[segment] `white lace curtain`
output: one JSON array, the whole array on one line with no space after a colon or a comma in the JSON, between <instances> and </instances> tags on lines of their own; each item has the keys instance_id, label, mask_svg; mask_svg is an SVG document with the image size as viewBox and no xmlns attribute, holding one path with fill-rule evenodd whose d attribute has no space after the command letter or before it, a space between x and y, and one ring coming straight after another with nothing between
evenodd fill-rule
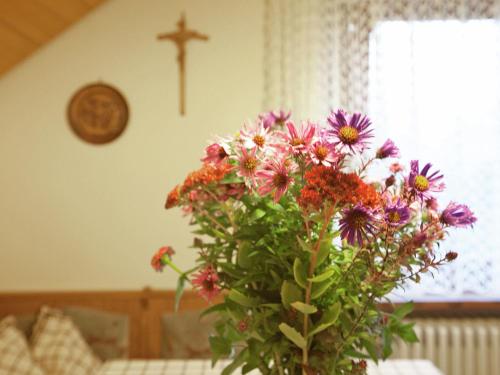
<instances>
[{"instance_id":1,"label":"white lace curtain","mask_svg":"<svg viewBox=\"0 0 500 375\"><path fill-rule=\"evenodd\" d=\"M408 289L412 297L425 299L450 297L460 299L500 298L500 216L500 152L498 148L500 141L500 0L267 0L265 11L265 65L264 109L292 109L296 118L322 119L332 107L369 113L378 135L392 138L402 148L404 160L416 159L432 163L444 172L449 188L441 197L443 205L450 199L469 204L477 214L479 220L474 231L456 231L442 249L459 251L460 257L453 266L444 268L432 283L424 279L422 287Z\"/></svg>"}]
</instances>

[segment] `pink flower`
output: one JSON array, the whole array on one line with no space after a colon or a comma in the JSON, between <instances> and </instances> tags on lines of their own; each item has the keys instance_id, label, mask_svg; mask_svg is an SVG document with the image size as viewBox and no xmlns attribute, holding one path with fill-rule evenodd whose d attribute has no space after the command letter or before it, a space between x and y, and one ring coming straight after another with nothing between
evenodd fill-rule
<instances>
[{"instance_id":1,"label":"pink flower","mask_svg":"<svg viewBox=\"0 0 500 375\"><path fill-rule=\"evenodd\" d=\"M175 252L170 246L164 246L159 249L153 256L151 260L151 265L156 271L161 272L163 269L166 263L167 263L164 258L166 255L170 260L171 258Z\"/></svg>"},{"instance_id":2,"label":"pink flower","mask_svg":"<svg viewBox=\"0 0 500 375\"><path fill-rule=\"evenodd\" d=\"M404 170L404 167L400 164L396 162L396 163L391 164L390 169L390 170L392 173L396 173L400 172Z\"/></svg>"},{"instance_id":3,"label":"pink flower","mask_svg":"<svg viewBox=\"0 0 500 375\"><path fill-rule=\"evenodd\" d=\"M209 264L208 266L202 269L197 273L193 275L192 282L193 286L197 289L199 294L206 300L209 302L219 295L221 291L221 287L218 285L219 277L215 269Z\"/></svg>"},{"instance_id":4,"label":"pink flower","mask_svg":"<svg viewBox=\"0 0 500 375\"><path fill-rule=\"evenodd\" d=\"M254 182L255 175L259 164L260 163L256 156L257 148L253 148L249 153L243 146L241 149L241 155L238 160L239 164L237 175L251 179L252 182Z\"/></svg>"},{"instance_id":5,"label":"pink flower","mask_svg":"<svg viewBox=\"0 0 500 375\"><path fill-rule=\"evenodd\" d=\"M274 191L274 201L278 202L283 195L287 192L289 186L294 180L291 175L292 169L289 162L285 161L278 162L274 161L270 161L266 167L266 169L258 171L256 175L259 180L260 187L258 189L258 193L261 195L266 195L273 191Z\"/></svg>"},{"instance_id":6,"label":"pink flower","mask_svg":"<svg viewBox=\"0 0 500 375\"><path fill-rule=\"evenodd\" d=\"M285 134L285 139L287 143L288 143L293 154L298 155L296 154L306 153L308 148L310 145L316 132L317 126L311 122L307 122L307 125L301 124L300 130L299 128L298 130L292 122L288 122L286 125L290 134Z\"/></svg>"},{"instance_id":7,"label":"pink flower","mask_svg":"<svg viewBox=\"0 0 500 375\"><path fill-rule=\"evenodd\" d=\"M243 146L249 149L258 148L262 150L266 149L269 144L270 137L269 134L269 128L264 127L263 123L259 123L253 127L246 125L244 127L240 132L240 137L243 142Z\"/></svg>"},{"instance_id":8,"label":"pink flower","mask_svg":"<svg viewBox=\"0 0 500 375\"><path fill-rule=\"evenodd\" d=\"M200 160L206 163L211 163L218 164L226 160L230 153L230 149L228 145L224 142L218 142L210 145L205 148L205 156Z\"/></svg>"},{"instance_id":9,"label":"pink flower","mask_svg":"<svg viewBox=\"0 0 500 375\"><path fill-rule=\"evenodd\" d=\"M321 164L328 167L335 163L336 159L336 154L334 148L329 144L322 141L315 141L309 149L309 153L310 157L314 164Z\"/></svg>"}]
</instances>

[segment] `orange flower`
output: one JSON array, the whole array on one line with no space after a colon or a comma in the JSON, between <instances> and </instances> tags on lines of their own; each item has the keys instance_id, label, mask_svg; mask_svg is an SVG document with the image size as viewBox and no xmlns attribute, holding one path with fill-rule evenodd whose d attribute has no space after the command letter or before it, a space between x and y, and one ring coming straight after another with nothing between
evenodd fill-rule
<instances>
[{"instance_id":1,"label":"orange flower","mask_svg":"<svg viewBox=\"0 0 500 375\"><path fill-rule=\"evenodd\" d=\"M164 246L159 249L153 256L151 261L151 265L156 271L161 272L165 265L165 261L164 263L163 258L166 254L167 255L169 259L170 259L175 252L170 246Z\"/></svg>"},{"instance_id":2,"label":"orange flower","mask_svg":"<svg viewBox=\"0 0 500 375\"><path fill-rule=\"evenodd\" d=\"M305 208L312 207L319 210L324 201L341 206L352 204L363 204L364 206L373 207L379 204L380 198L374 187L363 182L360 177L354 173L346 174L329 167L318 165L312 167L305 175L306 183L302 190L298 199L300 205Z\"/></svg>"},{"instance_id":3,"label":"orange flower","mask_svg":"<svg viewBox=\"0 0 500 375\"><path fill-rule=\"evenodd\" d=\"M181 188L181 192L185 193L198 186L203 185L207 185L213 182L217 182L221 180L231 171L232 167L230 164L225 163L225 164L216 165L206 164L200 169L196 171L190 173L185 180Z\"/></svg>"},{"instance_id":4,"label":"orange flower","mask_svg":"<svg viewBox=\"0 0 500 375\"><path fill-rule=\"evenodd\" d=\"M165 208L168 209L178 205L179 201L180 194L179 191L179 185L178 185L168 194L167 199L165 204Z\"/></svg>"}]
</instances>

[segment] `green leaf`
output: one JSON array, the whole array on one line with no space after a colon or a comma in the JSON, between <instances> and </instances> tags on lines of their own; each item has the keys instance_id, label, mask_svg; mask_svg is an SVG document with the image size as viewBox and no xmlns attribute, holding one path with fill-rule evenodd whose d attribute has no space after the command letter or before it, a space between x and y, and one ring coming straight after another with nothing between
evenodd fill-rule
<instances>
[{"instance_id":1,"label":"green leaf","mask_svg":"<svg viewBox=\"0 0 500 375\"><path fill-rule=\"evenodd\" d=\"M311 331L307 337L311 337L316 334L324 330L334 324L337 320L339 316L341 309L341 304L338 302L329 307L329 309L323 313L323 315L320 320Z\"/></svg>"},{"instance_id":2,"label":"green leaf","mask_svg":"<svg viewBox=\"0 0 500 375\"><path fill-rule=\"evenodd\" d=\"M336 271L332 269L328 269L328 270L321 274L312 278L308 279L310 281L314 283L316 283L324 281L330 278L335 272Z\"/></svg>"},{"instance_id":3,"label":"green leaf","mask_svg":"<svg viewBox=\"0 0 500 375\"><path fill-rule=\"evenodd\" d=\"M221 375L229 375L231 374L245 363L246 359L248 355L248 349L246 348L241 351L229 365L224 368L224 369L221 373Z\"/></svg>"},{"instance_id":4,"label":"green leaf","mask_svg":"<svg viewBox=\"0 0 500 375\"><path fill-rule=\"evenodd\" d=\"M414 306L413 302L408 302L398 306L393 313L394 316L400 319L402 319L414 310Z\"/></svg>"},{"instance_id":5,"label":"green leaf","mask_svg":"<svg viewBox=\"0 0 500 375\"><path fill-rule=\"evenodd\" d=\"M273 210L274 210L278 211L283 212L285 211L283 207L278 203L276 203L272 201L268 201L266 204L267 207Z\"/></svg>"},{"instance_id":6,"label":"green leaf","mask_svg":"<svg viewBox=\"0 0 500 375\"><path fill-rule=\"evenodd\" d=\"M231 352L231 343L223 338L218 336L212 336L210 337L209 338L209 342L212 354L212 363L214 364L219 359L222 357L228 356Z\"/></svg>"},{"instance_id":7,"label":"green leaf","mask_svg":"<svg viewBox=\"0 0 500 375\"><path fill-rule=\"evenodd\" d=\"M368 353L370 357L373 361L378 362L378 358L377 347L375 344L374 340L376 340L372 337L367 339L362 339L362 343Z\"/></svg>"},{"instance_id":8,"label":"green leaf","mask_svg":"<svg viewBox=\"0 0 500 375\"><path fill-rule=\"evenodd\" d=\"M307 341L306 340L295 328L291 327L285 323L281 323L279 326L280 331L291 341L297 346L302 349L305 349L307 345Z\"/></svg>"},{"instance_id":9,"label":"green leaf","mask_svg":"<svg viewBox=\"0 0 500 375\"><path fill-rule=\"evenodd\" d=\"M259 219L266 215L266 211L263 210L259 208L257 208L251 213L250 218L251 221L254 221Z\"/></svg>"},{"instance_id":10,"label":"green leaf","mask_svg":"<svg viewBox=\"0 0 500 375\"><path fill-rule=\"evenodd\" d=\"M382 358L384 359L388 358L392 353L392 335L389 329L385 328L383 331L383 339Z\"/></svg>"},{"instance_id":11,"label":"green leaf","mask_svg":"<svg viewBox=\"0 0 500 375\"><path fill-rule=\"evenodd\" d=\"M201 319L205 316L210 314L226 310L226 304L224 303L220 303L215 305L214 305L206 309L201 313L199 318Z\"/></svg>"},{"instance_id":12,"label":"green leaf","mask_svg":"<svg viewBox=\"0 0 500 375\"><path fill-rule=\"evenodd\" d=\"M254 307L258 306L260 302L257 298L253 298L246 296L240 292L234 289L231 289L228 295L228 298L241 305L247 307Z\"/></svg>"},{"instance_id":13,"label":"green leaf","mask_svg":"<svg viewBox=\"0 0 500 375\"><path fill-rule=\"evenodd\" d=\"M294 283L290 281L285 280L282 285L281 290L281 297L283 305L287 308L289 308L291 304L291 303L303 300L303 297L302 292L298 286Z\"/></svg>"},{"instance_id":14,"label":"green leaf","mask_svg":"<svg viewBox=\"0 0 500 375\"><path fill-rule=\"evenodd\" d=\"M330 237L326 237L321 243L318 253L316 266L318 267L319 266L327 259L330 254L330 250L332 245L332 240Z\"/></svg>"},{"instance_id":15,"label":"green leaf","mask_svg":"<svg viewBox=\"0 0 500 375\"><path fill-rule=\"evenodd\" d=\"M331 280L325 280L325 281L318 283L314 283L312 288L311 297L312 299L316 299L323 295L333 283L335 281Z\"/></svg>"},{"instance_id":16,"label":"green leaf","mask_svg":"<svg viewBox=\"0 0 500 375\"><path fill-rule=\"evenodd\" d=\"M413 328L415 324L416 323L409 323L405 324L402 324L399 328L397 332L398 335L405 341L411 343L418 342L419 340Z\"/></svg>"},{"instance_id":17,"label":"green leaf","mask_svg":"<svg viewBox=\"0 0 500 375\"><path fill-rule=\"evenodd\" d=\"M177 313L179 306L181 297L182 297L184 290L185 282L187 279L185 275L183 273L178 279L175 297L175 310Z\"/></svg>"},{"instance_id":18,"label":"green leaf","mask_svg":"<svg viewBox=\"0 0 500 375\"><path fill-rule=\"evenodd\" d=\"M303 251L304 250L306 252L312 253L313 251L310 245L305 242L298 236L297 235L297 239Z\"/></svg>"},{"instance_id":19,"label":"green leaf","mask_svg":"<svg viewBox=\"0 0 500 375\"><path fill-rule=\"evenodd\" d=\"M294 278L298 285L305 289L307 286L307 272L306 268L300 259L301 258L296 258L294 262L293 268Z\"/></svg>"},{"instance_id":20,"label":"green leaf","mask_svg":"<svg viewBox=\"0 0 500 375\"><path fill-rule=\"evenodd\" d=\"M298 302L291 303L291 306L300 312L306 315L312 314L316 312L317 312L317 308L315 306L303 303L304 302L296 301Z\"/></svg>"},{"instance_id":21,"label":"green leaf","mask_svg":"<svg viewBox=\"0 0 500 375\"><path fill-rule=\"evenodd\" d=\"M252 251L253 250L250 242L248 241L241 241L241 242L238 249L237 258L237 263L240 267L245 268L250 268L252 264L252 260L250 256L250 255Z\"/></svg>"}]
</instances>

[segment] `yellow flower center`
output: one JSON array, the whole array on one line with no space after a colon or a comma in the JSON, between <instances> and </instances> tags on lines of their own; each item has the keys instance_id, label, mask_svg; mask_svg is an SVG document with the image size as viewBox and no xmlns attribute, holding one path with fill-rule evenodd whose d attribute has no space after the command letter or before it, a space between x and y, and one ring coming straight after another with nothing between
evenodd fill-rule
<instances>
[{"instance_id":1,"label":"yellow flower center","mask_svg":"<svg viewBox=\"0 0 500 375\"><path fill-rule=\"evenodd\" d=\"M315 152L316 157L321 161L325 159L327 157L329 149L321 144L320 146L316 147Z\"/></svg>"},{"instance_id":2,"label":"yellow flower center","mask_svg":"<svg viewBox=\"0 0 500 375\"><path fill-rule=\"evenodd\" d=\"M304 145L305 143L303 139L296 137L297 138L293 138L290 143L291 143L292 146L297 146Z\"/></svg>"},{"instance_id":3,"label":"yellow flower center","mask_svg":"<svg viewBox=\"0 0 500 375\"><path fill-rule=\"evenodd\" d=\"M263 136L259 135L255 135L253 139L253 141L257 146L262 147L264 146L265 142L265 138Z\"/></svg>"},{"instance_id":4,"label":"yellow flower center","mask_svg":"<svg viewBox=\"0 0 500 375\"><path fill-rule=\"evenodd\" d=\"M415 178L415 182L414 183L415 187L418 191L423 192L429 189L429 182L427 178L421 175L417 175Z\"/></svg>"},{"instance_id":5,"label":"yellow flower center","mask_svg":"<svg viewBox=\"0 0 500 375\"><path fill-rule=\"evenodd\" d=\"M351 217L351 224L356 228L360 229L364 227L367 221L366 215L364 213L360 212L354 212Z\"/></svg>"},{"instance_id":6,"label":"yellow flower center","mask_svg":"<svg viewBox=\"0 0 500 375\"><path fill-rule=\"evenodd\" d=\"M256 168L258 164L258 163L257 159L251 156L250 156L244 161L243 165L244 169L250 172L253 172Z\"/></svg>"},{"instance_id":7,"label":"yellow flower center","mask_svg":"<svg viewBox=\"0 0 500 375\"><path fill-rule=\"evenodd\" d=\"M351 126L348 125L341 127L339 131L339 137L343 144L351 145L357 142L359 138L359 134L356 128L355 128Z\"/></svg>"},{"instance_id":8,"label":"yellow flower center","mask_svg":"<svg viewBox=\"0 0 500 375\"><path fill-rule=\"evenodd\" d=\"M398 212L397 211L393 211L389 213L388 214L388 220L393 223L395 223L399 222L401 218Z\"/></svg>"}]
</instances>

